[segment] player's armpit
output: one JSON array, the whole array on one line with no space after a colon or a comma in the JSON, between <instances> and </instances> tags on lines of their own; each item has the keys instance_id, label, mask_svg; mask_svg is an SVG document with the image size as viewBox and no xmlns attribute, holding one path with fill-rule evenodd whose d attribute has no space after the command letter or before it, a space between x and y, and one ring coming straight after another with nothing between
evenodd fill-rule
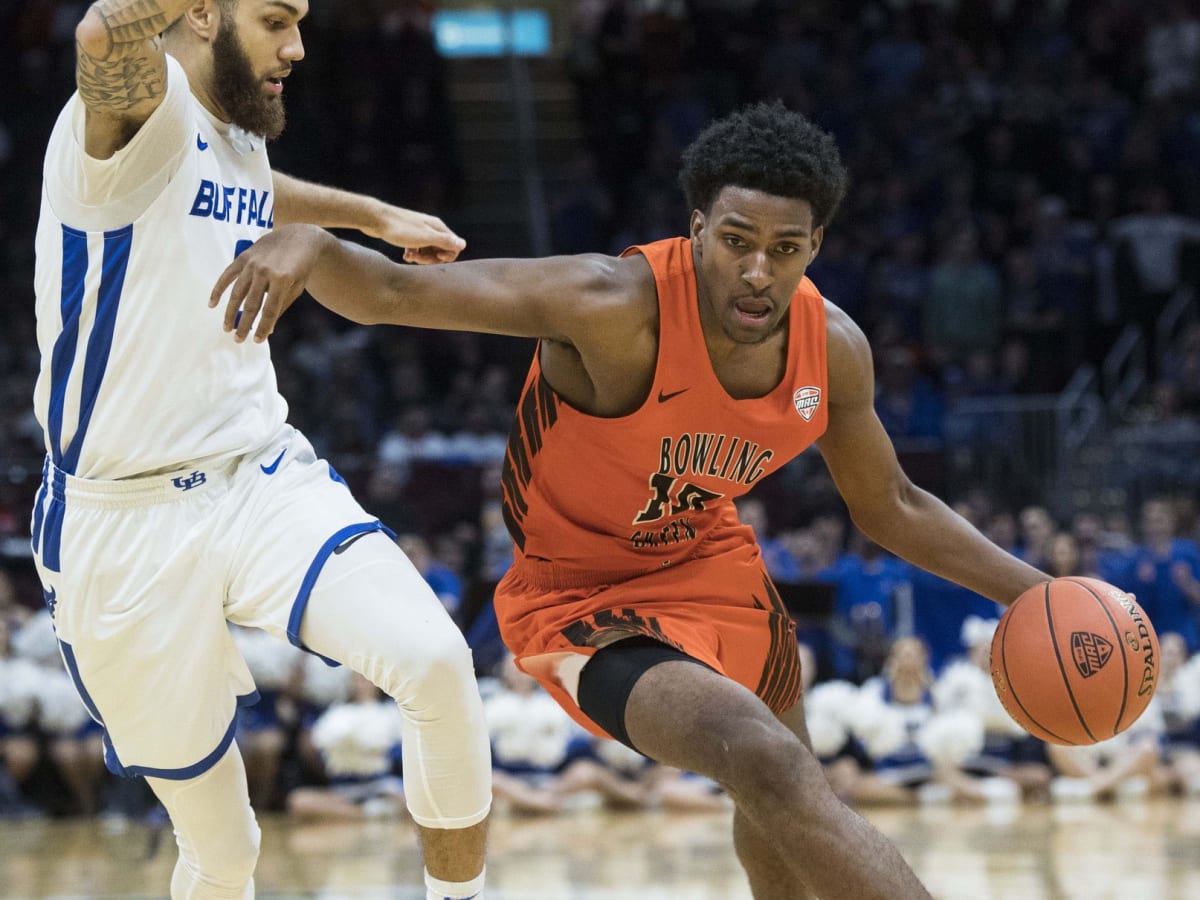
<instances>
[{"instance_id":1,"label":"player's armpit","mask_svg":"<svg viewBox=\"0 0 1200 900\"><path fill-rule=\"evenodd\" d=\"M85 138L87 152L95 158L107 158L126 144L162 101L167 89L166 60L157 38L189 5L187 0L101 0L90 7L76 28L76 81L80 96L88 111Z\"/></svg>"}]
</instances>

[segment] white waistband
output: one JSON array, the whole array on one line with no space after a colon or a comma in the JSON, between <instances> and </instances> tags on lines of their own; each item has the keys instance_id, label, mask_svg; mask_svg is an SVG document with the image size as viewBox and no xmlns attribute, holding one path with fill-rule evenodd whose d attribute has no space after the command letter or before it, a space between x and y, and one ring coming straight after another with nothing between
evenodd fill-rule
<instances>
[{"instance_id":1,"label":"white waistband","mask_svg":"<svg viewBox=\"0 0 1200 900\"><path fill-rule=\"evenodd\" d=\"M168 502L195 495L228 481L237 469L241 456L205 460L172 472L130 479L106 480L79 478L61 470L48 460L46 464L45 482L54 497L71 503L100 508L133 507Z\"/></svg>"}]
</instances>

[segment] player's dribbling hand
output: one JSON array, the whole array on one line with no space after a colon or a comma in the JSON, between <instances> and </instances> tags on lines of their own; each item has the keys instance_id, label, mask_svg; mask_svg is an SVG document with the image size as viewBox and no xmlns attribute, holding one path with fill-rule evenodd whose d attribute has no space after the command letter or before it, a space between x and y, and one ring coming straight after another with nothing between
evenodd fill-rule
<instances>
[{"instance_id":1,"label":"player's dribbling hand","mask_svg":"<svg viewBox=\"0 0 1200 900\"><path fill-rule=\"evenodd\" d=\"M238 343L244 342L253 328L255 341L261 343L272 333L279 318L303 291L320 253L323 241L332 240L332 236L316 226L302 225L283 225L264 236L236 257L220 276L210 296L209 308L218 306L224 292L232 286L225 308L223 323L225 332L233 332Z\"/></svg>"},{"instance_id":2,"label":"player's dribbling hand","mask_svg":"<svg viewBox=\"0 0 1200 900\"><path fill-rule=\"evenodd\" d=\"M422 264L445 263L454 261L467 244L437 217L385 204L380 212L377 224L361 228L364 234L404 249L404 262Z\"/></svg>"}]
</instances>

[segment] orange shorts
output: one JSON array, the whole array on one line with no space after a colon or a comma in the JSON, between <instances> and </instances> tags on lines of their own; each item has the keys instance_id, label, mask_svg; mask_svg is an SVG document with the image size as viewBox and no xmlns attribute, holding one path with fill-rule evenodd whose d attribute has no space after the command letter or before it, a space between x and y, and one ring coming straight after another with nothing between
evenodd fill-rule
<instances>
[{"instance_id":1,"label":"orange shorts","mask_svg":"<svg viewBox=\"0 0 1200 900\"><path fill-rule=\"evenodd\" d=\"M561 572L544 576L536 563L520 562L504 576L495 593L495 607L503 640L515 656L518 667L537 679L572 717L593 734L610 737L579 710L576 699L579 672L597 649L626 637L647 636L673 646L751 690L778 714L795 704L801 695L801 675L794 625L766 571L756 545L745 545L719 555L691 559L670 568L607 583L598 574L589 585L561 586L572 579Z\"/></svg>"}]
</instances>

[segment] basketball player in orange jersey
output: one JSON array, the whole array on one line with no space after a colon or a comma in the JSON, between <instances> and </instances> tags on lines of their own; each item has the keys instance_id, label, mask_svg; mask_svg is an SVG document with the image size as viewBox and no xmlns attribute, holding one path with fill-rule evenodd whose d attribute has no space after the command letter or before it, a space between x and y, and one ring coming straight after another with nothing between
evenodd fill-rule
<instances>
[{"instance_id":1,"label":"basketball player in orange jersey","mask_svg":"<svg viewBox=\"0 0 1200 900\"><path fill-rule=\"evenodd\" d=\"M588 729L614 737L661 763L708 775L735 800L734 840L756 898L912 898L929 896L893 845L833 795L811 750L804 722L795 629L764 568L753 531L738 522L733 500L816 441L858 527L878 543L917 565L1005 604L1047 576L1003 551L904 475L873 407L873 365L865 335L804 276L844 191L846 177L832 138L779 104L750 107L710 126L684 154L681 181L692 209L688 236L633 248L618 258L596 255L406 267L312 227L282 227L238 258L213 288L213 306L231 285L224 322L238 340L266 338L283 310L306 287L320 303L358 322L469 330L541 338L515 417L503 479L506 520L515 544L515 562L494 597L503 636L519 661Z\"/></svg>"}]
</instances>

